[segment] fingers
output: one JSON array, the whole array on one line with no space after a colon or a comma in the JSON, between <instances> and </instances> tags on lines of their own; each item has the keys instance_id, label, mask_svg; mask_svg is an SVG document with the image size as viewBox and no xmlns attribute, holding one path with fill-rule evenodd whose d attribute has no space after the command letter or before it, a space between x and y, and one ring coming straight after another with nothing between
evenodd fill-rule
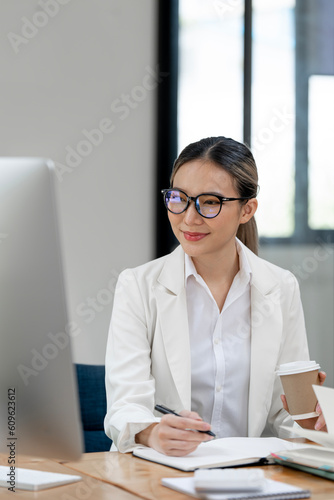
<instances>
[{"instance_id":1,"label":"fingers","mask_svg":"<svg viewBox=\"0 0 334 500\"><path fill-rule=\"evenodd\" d=\"M185 456L193 452L197 449L198 445L198 443L179 441L167 442L163 452L165 455L172 456L180 457Z\"/></svg>"},{"instance_id":2,"label":"fingers","mask_svg":"<svg viewBox=\"0 0 334 500\"><path fill-rule=\"evenodd\" d=\"M319 416L314 426L315 430L323 431L327 432L327 428L325 420L320 406L319 403L317 403L316 410L319 415Z\"/></svg>"},{"instance_id":3,"label":"fingers","mask_svg":"<svg viewBox=\"0 0 334 500\"><path fill-rule=\"evenodd\" d=\"M161 420L161 423L165 424L170 427L177 430L196 431L207 431L211 429L211 425L204 421L196 414L197 418L193 418L182 416L182 418L171 415L164 415ZM197 433L193 433L189 436L189 440L193 440L200 441L205 440L201 434ZM192 411L188 413L193 413Z\"/></svg>"},{"instance_id":4,"label":"fingers","mask_svg":"<svg viewBox=\"0 0 334 500\"><path fill-rule=\"evenodd\" d=\"M280 397L281 397L282 405L283 403L283 407L288 413L289 411L287 403L286 397L283 393Z\"/></svg>"},{"instance_id":5,"label":"fingers","mask_svg":"<svg viewBox=\"0 0 334 500\"><path fill-rule=\"evenodd\" d=\"M196 420L203 420L199 415L199 414L193 411L183 410L180 413L181 416L189 418Z\"/></svg>"},{"instance_id":6,"label":"fingers","mask_svg":"<svg viewBox=\"0 0 334 500\"><path fill-rule=\"evenodd\" d=\"M322 414L321 414L317 420L315 424L315 430L322 431L327 431L326 423L324 418Z\"/></svg>"},{"instance_id":7,"label":"fingers","mask_svg":"<svg viewBox=\"0 0 334 500\"><path fill-rule=\"evenodd\" d=\"M327 432L327 428L325 420L320 406L317 402L316 410L319 415L319 416L314 426L315 430L323 431ZM319 385L323 385L326 379L326 373L323 371L319 371Z\"/></svg>"},{"instance_id":8,"label":"fingers","mask_svg":"<svg viewBox=\"0 0 334 500\"><path fill-rule=\"evenodd\" d=\"M201 420L198 414L194 414L196 418L182 417L171 415L166 415L162 417L160 423L153 428L150 436L149 445L159 451L167 455L180 456L184 456L194 451L201 442L207 441L213 439L208 435L196 431L200 430L204 431L209 430L211 426L207 423ZM188 412L187 415L188 415L194 412Z\"/></svg>"},{"instance_id":9,"label":"fingers","mask_svg":"<svg viewBox=\"0 0 334 500\"><path fill-rule=\"evenodd\" d=\"M327 432L327 428L325 420L323 416L321 408L318 402L315 410L319 415L319 417L315 417L296 421L300 426L306 429L314 429L319 431L323 431ZM289 411L285 395L283 393L280 397L284 408L288 413ZM320 378L320 384L322 385L327 375L323 372L319 372L325 375ZM322 384L321 382L322 379Z\"/></svg>"},{"instance_id":10,"label":"fingers","mask_svg":"<svg viewBox=\"0 0 334 500\"><path fill-rule=\"evenodd\" d=\"M326 373L322 371L320 371L318 375L319 377L319 384L322 385L324 384L326 377Z\"/></svg>"}]
</instances>

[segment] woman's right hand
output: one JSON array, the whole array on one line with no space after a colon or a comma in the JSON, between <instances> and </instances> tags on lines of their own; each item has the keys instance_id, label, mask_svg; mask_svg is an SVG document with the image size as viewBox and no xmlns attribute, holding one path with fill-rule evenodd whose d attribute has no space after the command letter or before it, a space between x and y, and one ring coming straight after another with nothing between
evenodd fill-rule
<instances>
[{"instance_id":1,"label":"woman's right hand","mask_svg":"<svg viewBox=\"0 0 334 500\"><path fill-rule=\"evenodd\" d=\"M154 423L136 435L136 442L150 447L164 454L172 456L184 456L194 451L201 442L208 441L214 439L209 435L198 431L207 431L211 429L210 424L204 422L197 413L183 410L180 414L183 418L170 414L164 415L159 423Z\"/></svg>"}]
</instances>

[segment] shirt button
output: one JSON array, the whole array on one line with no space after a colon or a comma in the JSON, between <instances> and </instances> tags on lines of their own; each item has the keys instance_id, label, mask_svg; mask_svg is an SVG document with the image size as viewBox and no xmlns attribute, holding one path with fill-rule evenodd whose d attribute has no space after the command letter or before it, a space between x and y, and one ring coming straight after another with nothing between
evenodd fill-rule
<instances>
[{"instance_id":1,"label":"shirt button","mask_svg":"<svg viewBox=\"0 0 334 500\"><path fill-rule=\"evenodd\" d=\"M214 338L214 342L216 345L219 344L219 340L216 336L216 338Z\"/></svg>"},{"instance_id":2,"label":"shirt button","mask_svg":"<svg viewBox=\"0 0 334 500\"><path fill-rule=\"evenodd\" d=\"M220 385L216 387L216 392L220 392L221 390L221 386Z\"/></svg>"}]
</instances>

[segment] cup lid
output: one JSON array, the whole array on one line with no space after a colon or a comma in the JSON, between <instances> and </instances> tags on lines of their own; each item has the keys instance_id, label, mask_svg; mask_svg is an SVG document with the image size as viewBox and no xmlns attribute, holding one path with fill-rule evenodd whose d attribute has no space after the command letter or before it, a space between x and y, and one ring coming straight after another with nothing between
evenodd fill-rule
<instances>
[{"instance_id":1,"label":"cup lid","mask_svg":"<svg viewBox=\"0 0 334 500\"><path fill-rule=\"evenodd\" d=\"M306 372L311 371L318 370L320 369L320 365L314 361L295 361L293 362L286 363L280 365L278 371L277 369L276 373L278 376L287 375Z\"/></svg>"}]
</instances>

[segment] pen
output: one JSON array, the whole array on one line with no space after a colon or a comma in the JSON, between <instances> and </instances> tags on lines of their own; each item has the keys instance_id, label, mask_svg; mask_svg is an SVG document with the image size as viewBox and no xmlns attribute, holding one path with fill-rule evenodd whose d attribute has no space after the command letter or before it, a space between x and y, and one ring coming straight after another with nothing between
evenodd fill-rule
<instances>
[{"instance_id":1,"label":"pen","mask_svg":"<svg viewBox=\"0 0 334 500\"><path fill-rule=\"evenodd\" d=\"M163 414L172 414L174 415L182 418L182 415L181 415L166 407L162 405L155 405L155 410ZM196 432L198 432L205 433L211 436L216 437L216 435L211 431L202 431L200 430Z\"/></svg>"}]
</instances>

